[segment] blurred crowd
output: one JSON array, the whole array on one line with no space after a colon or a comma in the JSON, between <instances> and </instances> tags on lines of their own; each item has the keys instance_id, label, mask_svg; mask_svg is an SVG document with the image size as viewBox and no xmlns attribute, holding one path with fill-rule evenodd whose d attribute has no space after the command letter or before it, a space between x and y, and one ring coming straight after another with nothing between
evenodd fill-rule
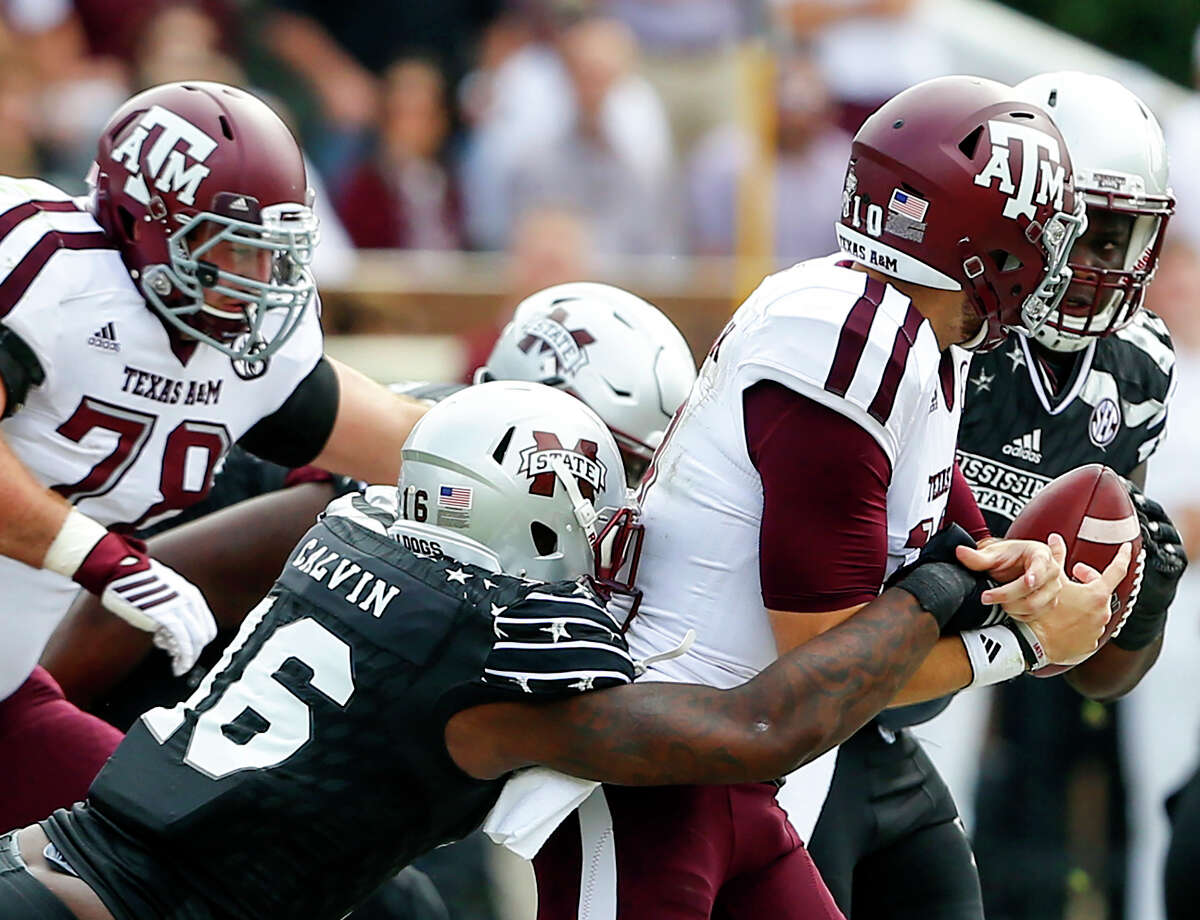
<instances>
[{"instance_id":1,"label":"blurred crowd","mask_svg":"<svg viewBox=\"0 0 1200 920\"><path fill-rule=\"evenodd\" d=\"M119 103L137 89L174 80L215 80L244 86L260 94L290 122L305 148L323 229L314 272L324 286L352 278L357 249L508 251L513 302L550 284L592 276L599 259L629 255L728 255L746 251L756 231L780 266L831 252L851 134L876 105L908 85L953 70L951 55L915 17L916 0L111 0L0 0L0 175L38 176L80 194L99 130ZM1200 172L1189 167L1200 160L1200 32L1192 100L1162 116L1178 204L1148 304L1168 321L1178 356L1178 387L1168 438L1152 464L1149 486L1179 524L1193 560L1200 559L1200 495L1193 475L1200 444L1200 322ZM1166 835L1160 793L1180 783L1195 762L1200 699L1177 688L1191 685L1200 648L1200 565L1194 565L1180 593L1162 660L1129 702L1128 743L1149 753L1126 764L1133 859L1129 916L1154 917L1153 879ZM490 348L495 328L467 343L472 368Z\"/></svg>"},{"instance_id":2,"label":"blurred crowd","mask_svg":"<svg viewBox=\"0 0 1200 920\"><path fill-rule=\"evenodd\" d=\"M947 70L937 44L909 21L913 0L458 0L396 2L284 0L0 0L0 174L43 176L70 190L80 190L97 132L117 103L138 88L178 79L218 80L251 88L286 113L304 144L323 211L324 240L317 265L318 280L328 284L345 280L356 248L512 250L546 234L550 248L574 247L571 263L624 254L726 254L736 251L747 219L765 226L781 263L829 252L850 133L873 106L907 84ZM767 159L774 160L774 207L764 214L741 180ZM747 37L766 40L772 54L747 67Z\"/></svg>"}]
</instances>

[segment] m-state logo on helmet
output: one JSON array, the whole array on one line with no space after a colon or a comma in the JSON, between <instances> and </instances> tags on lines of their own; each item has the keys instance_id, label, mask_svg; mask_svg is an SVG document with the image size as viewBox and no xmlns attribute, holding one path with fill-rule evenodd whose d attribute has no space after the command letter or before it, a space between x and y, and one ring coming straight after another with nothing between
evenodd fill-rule
<instances>
[{"instance_id":1,"label":"m-state logo on helmet","mask_svg":"<svg viewBox=\"0 0 1200 920\"><path fill-rule=\"evenodd\" d=\"M438 403L415 425L404 447L398 494L400 516L410 524L426 525L441 540L474 547L476 556L491 556L504 572L546 582L588 575L630 592L641 543L640 528L627 497L620 453L605 423L581 401L555 389L523 381L493 381L466 388Z\"/></svg>"},{"instance_id":2,"label":"m-state logo on helmet","mask_svg":"<svg viewBox=\"0 0 1200 920\"><path fill-rule=\"evenodd\" d=\"M675 413L687 396L696 377L695 361L681 333L664 314L647 301L613 285L590 282L573 282L542 289L523 300L499 337L485 365L476 372L476 380L509 379L535 381L554 386L576 396L594 410L609 427L622 453L629 485L636 485Z\"/></svg>"},{"instance_id":3,"label":"m-state logo on helmet","mask_svg":"<svg viewBox=\"0 0 1200 920\"><path fill-rule=\"evenodd\" d=\"M1076 194L1070 156L1063 138L1049 116L1036 105L1018 100L1012 87L982 78L955 76L926 81L892 98L867 120L854 138L843 195L843 213L836 227L839 247L858 262L892 277L936 289L964 292L966 303L983 324L965 348L985 349L997 346L1011 329L1034 334L1057 308L1071 280L1067 254L1086 225L1083 200Z\"/></svg>"},{"instance_id":4,"label":"m-state logo on helmet","mask_svg":"<svg viewBox=\"0 0 1200 920\"><path fill-rule=\"evenodd\" d=\"M1153 280L1169 219L1176 205L1168 182L1168 163L1165 140L1155 116L1136 95L1108 77L1076 72L1056 72L1033 76L1014 87L1017 95L1047 109L1070 145L1077 192L1084 199L1089 219L1088 231L1075 246L1068 261L1074 275L1062 303L1037 334L1037 341L1054 351L1081 351L1091 341L1127 326L1142 306L1147 285Z\"/></svg>"},{"instance_id":5,"label":"m-state logo on helmet","mask_svg":"<svg viewBox=\"0 0 1200 920\"><path fill-rule=\"evenodd\" d=\"M183 82L153 87L127 101L113 115L101 134L96 160L88 176L96 218L117 247L142 295L173 329L201 341L244 363L263 362L288 339L313 301L316 290L308 269L318 232L301 151L285 125L265 103L243 90L217 83Z\"/></svg>"}]
</instances>

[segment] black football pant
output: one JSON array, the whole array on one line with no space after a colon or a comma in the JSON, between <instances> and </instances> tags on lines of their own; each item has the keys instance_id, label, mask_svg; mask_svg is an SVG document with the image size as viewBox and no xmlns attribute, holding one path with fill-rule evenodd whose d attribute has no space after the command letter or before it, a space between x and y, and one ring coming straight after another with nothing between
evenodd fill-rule
<instances>
[{"instance_id":1,"label":"black football pant","mask_svg":"<svg viewBox=\"0 0 1200 920\"><path fill-rule=\"evenodd\" d=\"M1124 918L1126 845L1125 792L1118 748L1117 725L1120 709L1085 700L1063 680L1025 677L997 687L993 713L994 733L985 744L976 796L976 824L974 842L988 920L1062 920L1068 911L1069 879L1085 878L1106 901L1109 920ZM1069 804L1080 797L1071 793L1092 786L1092 796L1072 813ZM1081 828L1090 815L1094 826ZM1072 862L1072 847L1081 862Z\"/></svg>"},{"instance_id":2,"label":"black football pant","mask_svg":"<svg viewBox=\"0 0 1200 920\"><path fill-rule=\"evenodd\" d=\"M984 917L979 881L971 851L950 793L923 749L906 728L893 735L870 723L839 748L831 786L808 847L841 911L852 920L980 920Z\"/></svg>"},{"instance_id":3,"label":"black football pant","mask_svg":"<svg viewBox=\"0 0 1200 920\"><path fill-rule=\"evenodd\" d=\"M1165 866L1165 885L1167 920L1192 920L1200 907L1200 770L1198 770L1183 788L1168 801L1172 820L1172 833Z\"/></svg>"}]
</instances>

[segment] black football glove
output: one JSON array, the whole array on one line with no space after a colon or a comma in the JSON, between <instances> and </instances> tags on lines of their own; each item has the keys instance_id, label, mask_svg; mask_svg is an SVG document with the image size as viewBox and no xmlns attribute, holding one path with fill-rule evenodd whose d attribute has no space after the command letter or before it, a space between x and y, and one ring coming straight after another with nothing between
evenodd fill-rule
<instances>
[{"instance_id":1,"label":"black football glove","mask_svg":"<svg viewBox=\"0 0 1200 920\"><path fill-rule=\"evenodd\" d=\"M955 551L957 546L964 545L974 548L976 543L960 525L951 524L932 536L915 561L898 569L885 583L885 588L896 587L913 594L922 607L935 617L943 634L985 626L986 614L992 613L993 608L982 604L978 598L991 584L987 578L967 569L958 562Z\"/></svg>"},{"instance_id":2,"label":"black football glove","mask_svg":"<svg viewBox=\"0 0 1200 920\"><path fill-rule=\"evenodd\" d=\"M1138 515L1145 558L1141 586L1136 601L1123 626L1111 639L1116 645L1128 651L1138 651L1153 642L1163 631L1169 607L1175 596L1178 584L1188 564L1180 534L1160 504L1150 499L1131 481L1126 480L1126 485Z\"/></svg>"}]
</instances>

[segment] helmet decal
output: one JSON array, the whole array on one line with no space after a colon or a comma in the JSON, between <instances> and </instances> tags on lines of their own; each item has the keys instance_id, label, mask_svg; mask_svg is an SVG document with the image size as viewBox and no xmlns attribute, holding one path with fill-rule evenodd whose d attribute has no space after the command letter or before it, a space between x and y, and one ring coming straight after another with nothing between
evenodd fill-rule
<instances>
[{"instance_id":1,"label":"helmet decal","mask_svg":"<svg viewBox=\"0 0 1200 920\"><path fill-rule=\"evenodd\" d=\"M1012 219L1023 216L1033 221L1036 213L1034 191L1037 186L1036 205L1046 205L1051 199L1056 210L1062 210L1066 174L1061 158L1061 149L1058 140L1050 135L1029 125L995 120L988 120L988 132L991 143L991 154L985 166L974 178L975 184L989 189L994 179L999 179L998 191L1010 196L1003 210L1003 216ZM1020 142L1022 155L1018 184L1014 184L1011 168L1011 144L1014 139Z\"/></svg>"},{"instance_id":2,"label":"helmet decal","mask_svg":"<svg viewBox=\"0 0 1200 920\"><path fill-rule=\"evenodd\" d=\"M203 163L217 146L216 140L184 118L159 105L153 105L143 114L129 134L112 152L112 160L122 164L131 175L124 181L124 192L143 205L149 204L151 194L147 181L153 182L155 188L162 192L174 193L180 202L194 206L199 185L212 171ZM145 143L156 128L161 130L143 160L142 153ZM184 148L178 150L181 141Z\"/></svg>"},{"instance_id":3,"label":"helmet decal","mask_svg":"<svg viewBox=\"0 0 1200 920\"><path fill-rule=\"evenodd\" d=\"M590 500L605 489L608 473L605 464L598 459L598 443L581 438L572 449L564 449L558 436L554 433L534 430L535 446L523 449L518 472L524 473L530 480L529 492L534 495L553 496L558 482L553 463L556 459L563 462L576 479L583 496Z\"/></svg>"},{"instance_id":4,"label":"helmet decal","mask_svg":"<svg viewBox=\"0 0 1200 920\"><path fill-rule=\"evenodd\" d=\"M588 362L585 346L595 342L595 338L585 329L570 330L566 327L567 311L560 305L547 315L534 319L521 329L524 334L517 347L527 354L540 342L539 354L553 355L555 362L555 371L557 375L573 373Z\"/></svg>"},{"instance_id":5,"label":"helmet decal","mask_svg":"<svg viewBox=\"0 0 1200 920\"><path fill-rule=\"evenodd\" d=\"M892 192L888 207L888 211L884 231L918 243L923 242L927 226L925 219L929 206L927 201L909 192L896 188Z\"/></svg>"}]
</instances>

